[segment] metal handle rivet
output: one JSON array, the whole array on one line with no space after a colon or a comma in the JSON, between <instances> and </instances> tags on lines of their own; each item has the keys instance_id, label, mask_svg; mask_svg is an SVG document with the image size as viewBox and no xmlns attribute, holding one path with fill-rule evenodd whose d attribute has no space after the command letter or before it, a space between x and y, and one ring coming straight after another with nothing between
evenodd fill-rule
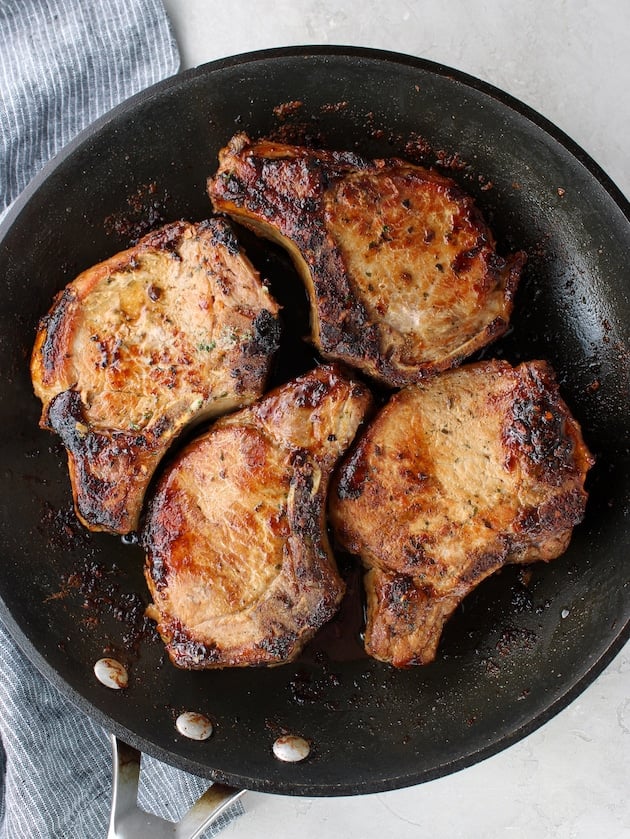
<instances>
[{"instance_id":1,"label":"metal handle rivet","mask_svg":"<svg viewBox=\"0 0 630 839\"><path fill-rule=\"evenodd\" d=\"M273 753L277 759L286 762L298 762L306 758L310 752L310 745L304 738L293 735L284 735L277 738L273 745Z\"/></svg>"},{"instance_id":2,"label":"metal handle rivet","mask_svg":"<svg viewBox=\"0 0 630 839\"><path fill-rule=\"evenodd\" d=\"M176 721L176 727L179 733L190 739L202 741L207 739L213 734L213 726L209 719L197 712L188 711L180 714Z\"/></svg>"},{"instance_id":3,"label":"metal handle rivet","mask_svg":"<svg viewBox=\"0 0 630 839\"><path fill-rule=\"evenodd\" d=\"M128 674L124 665L115 659L109 658L102 658L97 661L94 666L94 672L96 677L103 685L112 689L122 689L128 687Z\"/></svg>"}]
</instances>

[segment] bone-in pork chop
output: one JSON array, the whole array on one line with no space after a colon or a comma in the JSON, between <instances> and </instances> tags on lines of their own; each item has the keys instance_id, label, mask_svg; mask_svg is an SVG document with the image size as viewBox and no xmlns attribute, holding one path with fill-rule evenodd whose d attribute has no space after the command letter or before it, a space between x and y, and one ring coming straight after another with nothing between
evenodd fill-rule
<instances>
[{"instance_id":1,"label":"bone-in pork chop","mask_svg":"<svg viewBox=\"0 0 630 839\"><path fill-rule=\"evenodd\" d=\"M276 665L292 660L317 630L335 614L345 590L327 540L325 512L329 476L333 466L351 442L372 400L368 390L329 365L316 369L275 390L255 404L217 421L209 431L188 445L162 477L149 507L143 542L147 550L146 577L153 601L146 614L155 619L173 664L192 669L254 665Z\"/></svg>"},{"instance_id":2,"label":"bone-in pork chop","mask_svg":"<svg viewBox=\"0 0 630 839\"><path fill-rule=\"evenodd\" d=\"M207 183L214 208L287 248L310 294L312 341L325 357L345 362L390 386L402 386L454 365L503 333L507 329L513 298L525 257L522 252L503 260L496 252L492 234L472 200L449 177L397 159L369 161L349 152L320 151L266 141L251 142L245 134L238 135L221 151L219 170Z\"/></svg>"},{"instance_id":3,"label":"bone-in pork chop","mask_svg":"<svg viewBox=\"0 0 630 839\"><path fill-rule=\"evenodd\" d=\"M574 526L582 519L587 497L583 483L592 461L579 428L561 397L549 365L536 360L513 368L505 361L486 361L443 373L425 383L410 386L393 396L340 467L330 494L330 514L336 537L347 550L360 556L367 571L365 578L368 610L365 643L368 654L399 667L433 661L445 621L472 588L505 564L552 560L566 549Z\"/></svg>"},{"instance_id":4,"label":"bone-in pork chop","mask_svg":"<svg viewBox=\"0 0 630 839\"><path fill-rule=\"evenodd\" d=\"M250 403L261 395L279 338L277 307L225 221L215 219L195 225L179 221L147 235L137 245L83 272L58 295L51 310L40 325L32 357L31 370L35 391L43 403L41 425L59 434L66 449L77 515L89 529L125 533L137 528L145 491L160 459L182 429L192 423Z\"/></svg>"}]
</instances>

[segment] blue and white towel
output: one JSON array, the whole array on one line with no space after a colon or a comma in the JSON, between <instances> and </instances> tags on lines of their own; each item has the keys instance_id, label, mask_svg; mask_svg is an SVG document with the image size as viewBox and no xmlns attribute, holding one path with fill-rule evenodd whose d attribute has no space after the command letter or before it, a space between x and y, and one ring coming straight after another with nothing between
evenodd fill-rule
<instances>
[{"instance_id":1,"label":"blue and white towel","mask_svg":"<svg viewBox=\"0 0 630 839\"><path fill-rule=\"evenodd\" d=\"M0 1L0 217L37 171L78 133L97 118L131 95L176 72L179 66L179 54L161 0L4 0Z\"/></svg>"},{"instance_id":2,"label":"blue and white towel","mask_svg":"<svg viewBox=\"0 0 630 839\"><path fill-rule=\"evenodd\" d=\"M0 0L0 218L38 170L80 131L124 99L178 70L178 51L161 0ZM0 624L0 839L98 839L107 835L111 792L111 749L107 734L50 685L16 648L4 625ZM176 821L208 786L208 782L144 757L138 802L145 810ZM240 802L205 834L214 836L240 809Z\"/></svg>"}]
</instances>

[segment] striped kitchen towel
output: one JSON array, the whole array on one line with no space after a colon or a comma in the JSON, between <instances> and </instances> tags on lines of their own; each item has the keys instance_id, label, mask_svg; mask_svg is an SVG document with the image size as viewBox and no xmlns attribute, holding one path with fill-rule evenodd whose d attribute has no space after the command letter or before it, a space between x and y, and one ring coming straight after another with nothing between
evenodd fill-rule
<instances>
[{"instance_id":1,"label":"striped kitchen towel","mask_svg":"<svg viewBox=\"0 0 630 839\"><path fill-rule=\"evenodd\" d=\"M0 217L37 171L82 129L120 102L146 87L176 72L179 66L179 54L161 0L0 0Z\"/></svg>"},{"instance_id":2,"label":"striped kitchen towel","mask_svg":"<svg viewBox=\"0 0 630 839\"><path fill-rule=\"evenodd\" d=\"M107 835L111 798L111 746L106 732L60 695L56 688L47 682L17 648L0 619L0 770L4 778L0 788L0 838L6 839L103 839ZM167 766L143 754L138 801L141 808L170 821L178 821L209 785L208 781ZM214 836L243 810L241 803L237 801L203 836ZM151 839L139 835L136 839Z\"/></svg>"},{"instance_id":3,"label":"striped kitchen towel","mask_svg":"<svg viewBox=\"0 0 630 839\"><path fill-rule=\"evenodd\" d=\"M161 0L0 0L0 218L38 170L82 129L124 99L178 70L178 51ZM111 789L111 749L107 733L58 693L17 649L4 625L0 620L0 839L97 839L107 835ZM138 802L144 809L169 820L178 820L207 787L208 782L144 757ZM243 809L239 803L204 835L214 835Z\"/></svg>"}]
</instances>

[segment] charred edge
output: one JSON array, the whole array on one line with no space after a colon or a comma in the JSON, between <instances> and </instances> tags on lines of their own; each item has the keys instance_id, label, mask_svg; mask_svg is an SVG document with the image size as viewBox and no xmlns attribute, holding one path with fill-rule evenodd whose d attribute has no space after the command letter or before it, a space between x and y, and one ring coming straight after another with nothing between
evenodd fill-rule
<instances>
[{"instance_id":1,"label":"charred edge","mask_svg":"<svg viewBox=\"0 0 630 839\"><path fill-rule=\"evenodd\" d=\"M335 310L326 311L328 307L325 299L320 297L320 323L319 338L323 352L333 356L337 355L360 367L365 365L374 366L379 374L388 378L393 374L391 362L382 355L381 344L381 331L379 325L371 322L363 305L355 298L348 303L348 308L342 312ZM331 285L328 277L326 285ZM330 288L327 293L331 294Z\"/></svg>"},{"instance_id":2,"label":"charred edge","mask_svg":"<svg viewBox=\"0 0 630 839\"><path fill-rule=\"evenodd\" d=\"M481 235L474 246L466 251L459 252L451 263L451 267L454 273L458 275L470 271L475 260L487 245L485 237Z\"/></svg>"},{"instance_id":3,"label":"charred edge","mask_svg":"<svg viewBox=\"0 0 630 839\"><path fill-rule=\"evenodd\" d=\"M47 422L50 428L59 435L74 467L74 477L75 501L77 512L84 520L92 525L118 533L125 532L128 527L127 495L114 469L110 465L111 479L98 476L102 463L112 464L120 461L127 467L126 474L131 482L134 476L134 464L142 452L153 450L153 444L142 433L131 434L123 432L98 433L90 430L85 418L80 394L72 389L57 395L48 405Z\"/></svg>"},{"instance_id":4,"label":"charred edge","mask_svg":"<svg viewBox=\"0 0 630 839\"><path fill-rule=\"evenodd\" d=\"M553 499L540 507L528 508L522 511L518 518L517 525L518 530L529 536L536 537L546 533L561 533L569 530L581 522L584 516L587 498L586 492L579 488L575 488Z\"/></svg>"},{"instance_id":5,"label":"charred edge","mask_svg":"<svg viewBox=\"0 0 630 839\"><path fill-rule=\"evenodd\" d=\"M155 584L157 591L162 591L167 585L169 568L168 557L171 550L173 540L181 533L182 520L179 507L177 490L172 487L169 481L163 480L157 490L148 500L144 527L140 533L139 543L145 552L145 570Z\"/></svg>"},{"instance_id":6,"label":"charred edge","mask_svg":"<svg viewBox=\"0 0 630 839\"><path fill-rule=\"evenodd\" d=\"M155 440L157 440L167 432L171 430L173 423L172 419L166 416L162 416L152 427L152 434Z\"/></svg>"},{"instance_id":7,"label":"charred edge","mask_svg":"<svg viewBox=\"0 0 630 839\"><path fill-rule=\"evenodd\" d=\"M411 576L404 574L395 574L387 579L381 586L381 595L388 612L400 620L406 622L415 627L415 618L419 599L426 597L426 589L418 587Z\"/></svg>"},{"instance_id":8,"label":"charred edge","mask_svg":"<svg viewBox=\"0 0 630 839\"><path fill-rule=\"evenodd\" d=\"M229 168L208 181L208 188L211 198L229 202L237 207L245 208L247 212L260 219L272 222L286 235L292 238L292 232L304 226L304 216L314 214L323 190L321 170L301 157L295 158L270 159L241 154ZM290 206L292 222L280 217L281 210L288 202ZM294 184L308 184L300 196L294 188Z\"/></svg>"},{"instance_id":9,"label":"charred edge","mask_svg":"<svg viewBox=\"0 0 630 839\"><path fill-rule=\"evenodd\" d=\"M536 372L530 369L533 388L520 387L514 401L511 424L504 430L504 441L509 448L514 448L539 471L546 481L553 485L558 485L564 481L568 472L574 472L576 468L574 453L575 446L573 440L566 432L567 414L559 402L557 395L549 390L549 386L556 387L549 374L545 376L546 381Z\"/></svg>"},{"instance_id":10,"label":"charred edge","mask_svg":"<svg viewBox=\"0 0 630 839\"><path fill-rule=\"evenodd\" d=\"M269 310L263 309L255 318L253 324L253 339L246 344L245 351L246 355L256 355L269 356L276 352L280 344L281 332L281 327L279 319L272 314Z\"/></svg>"},{"instance_id":11,"label":"charred edge","mask_svg":"<svg viewBox=\"0 0 630 839\"><path fill-rule=\"evenodd\" d=\"M85 447L85 442L89 433L80 434L79 428L86 424L80 394L74 390L67 390L56 395L49 403L47 413L47 423L59 436L67 450L74 452Z\"/></svg>"},{"instance_id":12,"label":"charred edge","mask_svg":"<svg viewBox=\"0 0 630 839\"><path fill-rule=\"evenodd\" d=\"M312 628L317 630L334 617L337 613L341 602L346 592L346 585L337 574L334 583L331 583L325 594L313 609L310 616L309 623Z\"/></svg>"},{"instance_id":13,"label":"charred edge","mask_svg":"<svg viewBox=\"0 0 630 839\"><path fill-rule=\"evenodd\" d=\"M425 539L420 535L414 533L404 545L402 551L405 562L408 566L414 567L431 565L435 564L435 560L429 557L426 552L424 547Z\"/></svg>"},{"instance_id":14,"label":"charred edge","mask_svg":"<svg viewBox=\"0 0 630 839\"><path fill-rule=\"evenodd\" d=\"M345 592L345 586L340 579L334 578L326 581L325 587L319 584L321 591L319 596L315 602L310 602L308 609L293 610L290 615L291 624L296 626L298 630L296 637L305 641L331 619L337 613L339 604Z\"/></svg>"},{"instance_id":15,"label":"charred edge","mask_svg":"<svg viewBox=\"0 0 630 839\"><path fill-rule=\"evenodd\" d=\"M319 234L314 241L304 242L298 241L296 233L296 240L309 267L316 291L319 316L319 339L323 351L356 359L361 365L367 361L382 362L381 351L381 334L379 326L372 322L366 308L349 284L349 275L340 249L327 234ZM310 230L307 223L304 230Z\"/></svg>"},{"instance_id":16,"label":"charred edge","mask_svg":"<svg viewBox=\"0 0 630 839\"><path fill-rule=\"evenodd\" d=\"M485 258L486 267L489 274L497 281L502 277L508 265L505 259L495 252L488 252Z\"/></svg>"},{"instance_id":17,"label":"charred edge","mask_svg":"<svg viewBox=\"0 0 630 839\"><path fill-rule=\"evenodd\" d=\"M76 300L76 295L70 287L66 287L57 297L54 305L50 312L41 320L39 329L46 329L45 337L40 349L43 366L46 374L52 374L58 366L62 350L60 345L63 340L63 328L64 322L68 316L68 311Z\"/></svg>"},{"instance_id":18,"label":"charred edge","mask_svg":"<svg viewBox=\"0 0 630 839\"><path fill-rule=\"evenodd\" d=\"M222 654L216 643L205 643L192 639L188 633L177 620L167 626L165 634L168 638L167 647L172 660L178 667L188 669L202 669L208 665L222 663Z\"/></svg>"},{"instance_id":19,"label":"charred edge","mask_svg":"<svg viewBox=\"0 0 630 839\"><path fill-rule=\"evenodd\" d=\"M498 316L487 325L485 329L485 334L487 338L493 341L502 336L506 331L510 323L505 318ZM455 364L451 365L455 367Z\"/></svg>"},{"instance_id":20,"label":"charred edge","mask_svg":"<svg viewBox=\"0 0 630 839\"><path fill-rule=\"evenodd\" d=\"M506 301L512 302L520 281L521 273L527 262L528 257L526 251L520 251L504 257L497 253L490 233L486 238L488 247L484 248L483 257L485 263L487 276L495 286L501 288Z\"/></svg>"},{"instance_id":21,"label":"charred edge","mask_svg":"<svg viewBox=\"0 0 630 839\"><path fill-rule=\"evenodd\" d=\"M209 179L208 184L208 188L211 194L234 203L238 206L242 205L245 193L245 183L234 171L224 171L214 178Z\"/></svg>"},{"instance_id":22,"label":"charred edge","mask_svg":"<svg viewBox=\"0 0 630 839\"><path fill-rule=\"evenodd\" d=\"M340 474L336 489L337 497L341 500L355 500L359 498L363 492L368 478L369 470L368 461L364 454L363 446L359 446L351 455L342 468Z\"/></svg>"},{"instance_id":23,"label":"charred edge","mask_svg":"<svg viewBox=\"0 0 630 839\"><path fill-rule=\"evenodd\" d=\"M255 645L255 649L263 651L270 660L279 662L287 660L293 654L298 638L297 632L287 631L283 625L278 625L273 629L277 629L284 634L270 636L262 639Z\"/></svg>"},{"instance_id":24,"label":"charred edge","mask_svg":"<svg viewBox=\"0 0 630 839\"><path fill-rule=\"evenodd\" d=\"M525 251L520 251L506 258L504 258L495 252L491 251L485 255L485 259L487 274L496 285L502 287L504 296L507 303L512 302L520 281L521 273L527 262L527 255Z\"/></svg>"},{"instance_id":25,"label":"charred edge","mask_svg":"<svg viewBox=\"0 0 630 839\"><path fill-rule=\"evenodd\" d=\"M108 449L113 457L129 455L131 449L137 452L154 448L145 434L135 432L113 431L107 434L92 431L87 423L80 394L72 389L60 393L51 400L48 409L47 418L51 428L58 434L66 448L73 453L79 453L95 459L103 450Z\"/></svg>"},{"instance_id":26,"label":"charred edge","mask_svg":"<svg viewBox=\"0 0 630 839\"><path fill-rule=\"evenodd\" d=\"M291 479L291 486L295 489L294 500L290 514L290 525L293 532L302 539L308 542L310 549L316 549L321 547L322 536L321 529L322 525L323 501L325 495L324 478L322 474L318 491L313 494L313 466L303 453L296 452L291 464L295 471Z\"/></svg>"},{"instance_id":27,"label":"charred edge","mask_svg":"<svg viewBox=\"0 0 630 839\"><path fill-rule=\"evenodd\" d=\"M271 159L257 156L248 145L244 152L240 146L230 164L231 168L208 181L209 195L218 202L226 201L264 225L269 225L295 244L311 273L318 300L320 331L319 338L323 352L354 358L360 364L380 357L381 331L371 322L366 309L347 286L347 276L339 250L326 234L322 206L325 193L332 181L355 169L374 167L352 153L313 152L303 149L296 155ZM387 376L388 369L380 372Z\"/></svg>"},{"instance_id":28,"label":"charred edge","mask_svg":"<svg viewBox=\"0 0 630 839\"><path fill-rule=\"evenodd\" d=\"M227 221L217 218L214 218L203 221L198 228L200 232L206 230L211 233L211 242L213 246L224 246L230 255L237 256L240 252L240 245L236 236L233 230Z\"/></svg>"},{"instance_id":29,"label":"charred edge","mask_svg":"<svg viewBox=\"0 0 630 839\"><path fill-rule=\"evenodd\" d=\"M173 254L176 254L183 235L190 225L184 221L177 221L166 225L156 230L149 233L138 242L138 248L143 249L152 249L159 250Z\"/></svg>"},{"instance_id":30,"label":"charred edge","mask_svg":"<svg viewBox=\"0 0 630 839\"><path fill-rule=\"evenodd\" d=\"M294 403L297 407L315 409L327 398L330 393L330 383L325 382L314 378L309 378L296 384L294 392Z\"/></svg>"},{"instance_id":31,"label":"charred edge","mask_svg":"<svg viewBox=\"0 0 630 839\"><path fill-rule=\"evenodd\" d=\"M505 537L501 539L500 538L495 551L481 551L475 554L471 563L461 576L460 583L465 586L472 584L476 584L482 578L484 578L503 565L510 548L509 540Z\"/></svg>"}]
</instances>

